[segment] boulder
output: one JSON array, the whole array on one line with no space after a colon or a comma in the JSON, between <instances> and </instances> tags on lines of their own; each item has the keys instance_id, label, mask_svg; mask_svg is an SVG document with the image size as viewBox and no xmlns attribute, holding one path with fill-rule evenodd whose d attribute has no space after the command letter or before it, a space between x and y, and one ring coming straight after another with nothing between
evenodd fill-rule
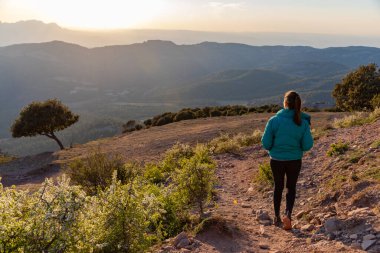
<instances>
[{"instance_id":1,"label":"boulder","mask_svg":"<svg viewBox=\"0 0 380 253\"><path fill-rule=\"evenodd\" d=\"M328 233L332 233L339 230L340 228L340 222L337 218L333 217L328 219L325 221L324 227L326 232Z\"/></svg>"},{"instance_id":2,"label":"boulder","mask_svg":"<svg viewBox=\"0 0 380 253\"><path fill-rule=\"evenodd\" d=\"M376 240L363 240L362 244L361 245L362 249L365 250L369 249L371 246L375 244Z\"/></svg>"},{"instance_id":3,"label":"boulder","mask_svg":"<svg viewBox=\"0 0 380 253\"><path fill-rule=\"evenodd\" d=\"M178 248L183 248L191 244L190 239L189 241L188 235L184 232L182 232L179 234L174 238L173 245Z\"/></svg>"}]
</instances>

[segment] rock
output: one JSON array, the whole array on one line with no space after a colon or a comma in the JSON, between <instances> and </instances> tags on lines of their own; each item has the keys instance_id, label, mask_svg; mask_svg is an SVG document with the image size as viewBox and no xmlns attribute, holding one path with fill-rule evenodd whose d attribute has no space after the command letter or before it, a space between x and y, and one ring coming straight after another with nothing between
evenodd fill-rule
<instances>
[{"instance_id":1,"label":"rock","mask_svg":"<svg viewBox=\"0 0 380 253\"><path fill-rule=\"evenodd\" d=\"M252 193L254 190L253 186L252 188L251 186L249 189L248 187L247 193Z\"/></svg>"},{"instance_id":2,"label":"rock","mask_svg":"<svg viewBox=\"0 0 380 253\"><path fill-rule=\"evenodd\" d=\"M327 219L325 222L324 227L326 232L328 233L332 233L340 229L339 228L340 223L338 219L334 217L331 218Z\"/></svg>"},{"instance_id":3,"label":"rock","mask_svg":"<svg viewBox=\"0 0 380 253\"><path fill-rule=\"evenodd\" d=\"M258 221L263 220L271 220L271 219L267 211L265 210L260 209L256 211L256 218Z\"/></svg>"},{"instance_id":4,"label":"rock","mask_svg":"<svg viewBox=\"0 0 380 253\"><path fill-rule=\"evenodd\" d=\"M363 241L361 245L362 249L365 250L366 250L372 246L376 241L377 240L363 240Z\"/></svg>"},{"instance_id":5,"label":"rock","mask_svg":"<svg viewBox=\"0 0 380 253\"><path fill-rule=\"evenodd\" d=\"M352 247L355 249L361 249L362 248L360 243L356 242L354 242L351 244L351 248Z\"/></svg>"},{"instance_id":6,"label":"rock","mask_svg":"<svg viewBox=\"0 0 380 253\"><path fill-rule=\"evenodd\" d=\"M305 225L301 227L301 231L311 231L315 229L315 226L312 224L309 224Z\"/></svg>"},{"instance_id":7,"label":"rock","mask_svg":"<svg viewBox=\"0 0 380 253\"><path fill-rule=\"evenodd\" d=\"M191 243L186 233L184 232L182 232L176 236L173 242L173 245L178 248L183 248L191 244Z\"/></svg>"},{"instance_id":8,"label":"rock","mask_svg":"<svg viewBox=\"0 0 380 253\"><path fill-rule=\"evenodd\" d=\"M327 235L328 240L330 240L330 241L335 239L336 237L336 235L332 233Z\"/></svg>"},{"instance_id":9,"label":"rock","mask_svg":"<svg viewBox=\"0 0 380 253\"><path fill-rule=\"evenodd\" d=\"M248 203L242 203L241 206L243 208L251 208L251 205Z\"/></svg>"},{"instance_id":10,"label":"rock","mask_svg":"<svg viewBox=\"0 0 380 253\"><path fill-rule=\"evenodd\" d=\"M259 243L259 247L262 249L269 249L269 245L265 244Z\"/></svg>"},{"instance_id":11,"label":"rock","mask_svg":"<svg viewBox=\"0 0 380 253\"><path fill-rule=\"evenodd\" d=\"M358 235L356 234L352 234L348 237L351 239L352 239L356 240L358 237Z\"/></svg>"},{"instance_id":12,"label":"rock","mask_svg":"<svg viewBox=\"0 0 380 253\"><path fill-rule=\"evenodd\" d=\"M266 226L272 225L272 221L270 220L259 220L259 224Z\"/></svg>"},{"instance_id":13,"label":"rock","mask_svg":"<svg viewBox=\"0 0 380 253\"><path fill-rule=\"evenodd\" d=\"M363 241L368 240L372 240L376 239L376 236L372 234L368 234L368 235L363 236Z\"/></svg>"},{"instance_id":14,"label":"rock","mask_svg":"<svg viewBox=\"0 0 380 253\"><path fill-rule=\"evenodd\" d=\"M183 238L185 239L180 240L176 246L178 248L184 248L188 247L191 243L188 238Z\"/></svg>"}]
</instances>

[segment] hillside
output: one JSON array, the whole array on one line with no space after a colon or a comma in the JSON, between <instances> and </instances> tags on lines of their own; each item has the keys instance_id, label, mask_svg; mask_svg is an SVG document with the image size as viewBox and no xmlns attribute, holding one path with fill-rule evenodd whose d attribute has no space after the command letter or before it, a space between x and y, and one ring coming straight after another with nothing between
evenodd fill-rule
<instances>
[{"instance_id":1,"label":"hillside","mask_svg":"<svg viewBox=\"0 0 380 253\"><path fill-rule=\"evenodd\" d=\"M31 145L20 150L18 142L10 139L9 127L22 107L35 100L43 100L54 97L61 100L77 113L84 116L79 122L82 128L89 124L96 133L92 138L111 136L119 131L113 126L112 131L104 130L104 121L110 121L115 124L133 119L144 119L166 111L175 111L184 107L225 104L254 104L277 103L284 90L291 88L297 89L302 95L307 107L318 103L330 107L333 103L330 93L336 83L351 70L361 64L372 62L380 62L380 48L356 47L318 49L310 47L266 46L261 47L232 43L219 43L207 42L191 45L178 45L172 42L155 40L131 45L90 48L58 41L42 43L14 45L0 48L0 147L6 152L19 155L34 154L52 149L52 144L30 141ZM71 136L69 143L83 143L91 139L82 139L80 131L68 129L66 134ZM34 149L37 145L44 148Z\"/></svg>"},{"instance_id":2,"label":"hillside","mask_svg":"<svg viewBox=\"0 0 380 253\"><path fill-rule=\"evenodd\" d=\"M256 218L256 210L267 210L272 216L272 192L270 188L260 189L252 181L257 173L259 165L268 161L268 155L258 144L244 148L239 154L229 153L216 155L218 180L216 205L208 206L214 221L195 237L196 245L191 249L195 252L362 252L364 248L369 252L380 252L380 201L378 193L380 189L379 172L380 153L379 146L374 147L373 143L380 137L380 121L365 125L342 129L332 129L326 128L334 119L344 115L335 113L312 113L312 128L325 129L317 140L312 150L304 156L303 167L298 184L298 193L294 214L295 227L290 233L274 226L263 226ZM206 142L215 137L221 132L237 133L242 132L248 133L255 129L262 129L271 114L249 114L244 116L211 118L184 121L100 140L92 142L52 154L46 153L38 156L22 158L0 166L1 175L6 186L14 182L23 188L29 188L41 182L45 176L56 176L62 173L60 166L78 157L84 157L94 151L106 153L118 153L127 161L150 161L159 159L165 151L178 141L193 144ZM343 155L332 157L326 155L331 143L348 142L349 151ZM169 240L161 248L161 252L181 252L172 247Z\"/></svg>"}]
</instances>

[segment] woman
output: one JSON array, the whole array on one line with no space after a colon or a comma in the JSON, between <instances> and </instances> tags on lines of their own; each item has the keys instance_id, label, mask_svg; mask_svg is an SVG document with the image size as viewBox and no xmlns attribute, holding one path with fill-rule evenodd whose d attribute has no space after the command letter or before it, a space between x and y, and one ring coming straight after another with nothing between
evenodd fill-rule
<instances>
[{"instance_id":1,"label":"woman","mask_svg":"<svg viewBox=\"0 0 380 253\"><path fill-rule=\"evenodd\" d=\"M310 129L310 116L301 112L301 98L295 91L288 91L284 97L284 109L280 110L276 115L270 118L266 126L262 139L262 144L265 149L269 151L270 159L270 164L275 184L274 191L274 205L275 217L274 222L277 227L281 225L280 209L282 194L284 186L284 178L286 174L286 185L287 189L286 200L286 207L285 214L282 220L283 228L287 230L291 229L291 217L296 194L296 184L301 168L303 153L311 149L313 145L313 138Z\"/></svg>"}]
</instances>

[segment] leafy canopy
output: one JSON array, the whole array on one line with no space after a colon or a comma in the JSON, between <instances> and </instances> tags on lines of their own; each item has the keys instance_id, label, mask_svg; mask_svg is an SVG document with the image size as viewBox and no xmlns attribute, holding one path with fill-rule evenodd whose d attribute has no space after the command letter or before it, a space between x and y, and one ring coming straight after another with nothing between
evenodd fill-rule
<instances>
[{"instance_id":1,"label":"leafy canopy","mask_svg":"<svg viewBox=\"0 0 380 253\"><path fill-rule=\"evenodd\" d=\"M336 106L340 109L347 111L359 111L365 109L374 109L374 105L376 105L376 100L378 100L378 96L380 93L380 71L376 64L370 64L365 66L361 66L356 70L348 74L340 83L336 84L332 94L336 101Z\"/></svg>"},{"instance_id":2,"label":"leafy canopy","mask_svg":"<svg viewBox=\"0 0 380 253\"><path fill-rule=\"evenodd\" d=\"M21 110L18 120L17 118L11 128L13 138L14 137L32 136L41 135L49 135L54 133L54 132L62 130L70 126L78 121L79 116L72 113L67 106L63 105L59 100L55 99L51 99L41 102L33 102Z\"/></svg>"}]
</instances>

